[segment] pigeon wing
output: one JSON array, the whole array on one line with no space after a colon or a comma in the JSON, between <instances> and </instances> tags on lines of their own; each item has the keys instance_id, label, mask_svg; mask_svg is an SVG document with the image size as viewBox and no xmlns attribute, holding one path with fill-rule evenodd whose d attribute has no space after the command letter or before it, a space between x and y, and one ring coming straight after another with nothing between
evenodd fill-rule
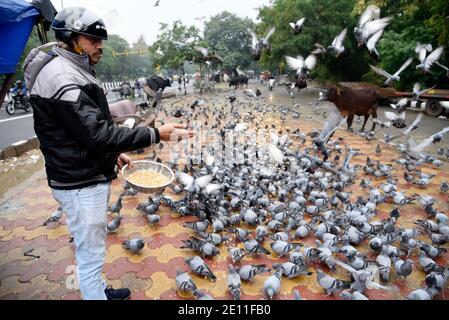
<instances>
[{"instance_id":1,"label":"pigeon wing","mask_svg":"<svg viewBox=\"0 0 449 320\"><path fill-rule=\"evenodd\" d=\"M290 69L300 71L300 70L304 65L304 59L300 56L297 57L299 58L294 58L289 56L285 56L286 60L287 63Z\"/></svg>"},{"instance_id":2,"label":"pigeon wing","mask_svg":"<svg viewBox=\"0 0 449 320\"><path fill-rule=\"evenodd\" d=\"M342 46L342 44L346 36L347 32L347 28L346 28L341 31L341 32L335 39L335 45L333 42L332 46L336 48L341 48Z\"/></svg>"},{"instance_id":3,"label":"pigeon wing","mask_svg":"<svg viewBox=\"0 0 449 320\"><path fill-rule=\"evenodd\" d=\"M304 24L305 18L304 16L303 18L299 19L296 23L297 26L300 27Z\"/></svg>"},{"instance_id":4,"label":"pigeon wing","mask_svg":"<svg viewBox=\"0 0 449 320\"><path fill-rule=\"evenodd\" d=\"M388 79L392 78L391 77L391 75L387 72L382 69L379 68L372 65L370 65L371 69L378 74L387 78Z\"/></svg>"},{"instance_id":5,"label":"pigeon wing","mask_svg":"<svg viewBox=\"0 0 449 320\"><path fill-rule=\"evenodd\" d=\"M425 68L428 69L440 58L444 50L443 46L440 46L431 53L429 54L425 60Z\"/></svg>"},{"instance_id":6,"label":"pigeon wing","mask_svg":"<svg viewBox=\"0 0 449 320\"><path fill-rule=\"evenodd\" d=\"M197 183L199 187L204 188L212 181L213 177L212 175L207 175L196 179L196 183Z\"/></svg>"},{"instance_id":7,"label":"pigeon wing","mask_svg":"<svg viewBox=\"0 0 449 320\"><path fill-rule=\"evenodd\" d=\"M275 27L272 27L269 31L265 38L264 38L263 42L265 45L269 43L268 42L269 39L275 31Z\"/></svg>"},{"instance_id":8,"label":"pigeon wing","mask_svg":"<svg viewBox=\"0 0 449 320\"><path fill-rule=\"evenodd\" d=\"M403 71L412 63L413 59L414 58L409 58L401 67L394 75L397 76Z\"/></svg>"},{"instance_id":9,"label":"pigeon wing","mask_svg":"<svg viewBox=\"0 0 449 320\"><path fill-rule=\"evenodd\" d=\"M383 29L389 24L392 19L392 17L385 17L385 18L374 20L366 23L363 29L363 37L368 38L372 35Z\"/></svg>"},{"instance_id":10,"label":"pigeon wing","mask_svg":"<svg viewBox=\"0 0 449 320\"><path fill-rule=\"evenodd\" d=\"M315 55L309 55L306 59L304 63L308 70L312 70L316 65L317 61L317 59Z\"/></svg>"},{"instance_id":11,"label":"pigeon wing","mask_svg":"<svg viewBox=\"0 0 449 320\"><path fill-rule=\"evenodd\" d=\"M370 5L372 6L368 6L362 14L359 19L359 27L362 28L366 23L375 19L378 19L380 16L380 8L374 5Z\"/></svg>"},{"instance_id":12,"label":"pigeon wing","mask_svg":"<svg viewBox=\"0 0 449 320\"><path fill-rule=\"evenodd\" d=\"M256 33L252 30L248 28L247 30L250 34L252 38L252 42L251 44L253 49L255 49L257 45L258 41L258 39Z\"/></svg>"},{"instance_id":13,"label":"pigeon wing","mask_svg":"<svg viewBox=\"0 0 449 320\"><path fill-rule=\"evenodd\" d=\"M194 178L191 176L183 172L178 172L176 175L179 181L188 189L190 189L194 181Z\"/></svg>"},{"instance_id":14,"label":"pigeon wing","mask_svg":"<svg viewBox=\"0 0 449 320\"><path fill-rule=\"evenodd\" d=\"M424 140L423 142L411 148L411 151L418 153L425 149L428 146L433 142L434 138L438 135L444 135L448 133L449 131L449 127L446 127L446 128Z\"/></svg>"},{"instance_id":15,"label":"pigeon wing","mask_svg":"<svg viewBox=\"0 0 449 320\"><path fill-rule=\"evenodd\" d=\"M374 34L374 35L369 38L366 44L367 47L369 51L370 51L374 50L377 43L381 37L383 33L384 30L382 29Z\"/></svg>"}]
</instances>

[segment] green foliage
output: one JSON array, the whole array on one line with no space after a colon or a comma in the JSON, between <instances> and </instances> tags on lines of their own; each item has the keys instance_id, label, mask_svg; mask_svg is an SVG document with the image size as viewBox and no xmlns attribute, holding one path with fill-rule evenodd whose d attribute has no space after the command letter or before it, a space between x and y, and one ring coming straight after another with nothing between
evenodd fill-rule
<instances>
[{"instance_id":1,"label":"green foliage","mask_svg":"<svg viewBox=\"0 0 449 320\"><path fill-rule=\"evenodd\" d=\"M418 61L417 56L414 50L418 42L423 43L430 43L436 48L439 44L448 47L440 60L443 64L449 62L449 0L290 0L275 0L271 5L260 9L260 15L262 22L256 28L258 35L263 36L271 26L276 26L276 31L270 40L273 47L271 56L263 55L259 66L275 71L283 72L285 64L285 55L295 56L302 55L305 59L315 48L313 44L317 42L326 47L331 43L333 39L345 26L349 29L344 44L348 54L337 59L329 54L319 57L318 65L312 73L313 78L323 82L334 81L360 81L364 80L381 84L385 80L373 73L369 68L369 64L375 65L393 74L409 57L414 57L414 63L401 74L401 80L399 84L395 84L397 88L410 90L417 80L426 85L433 85L437 83L441 87L448 86L448 80L443 69L435 66L431 69L432 73L424 75L414 69ZM381 17L392 16L394 21L386 28L382 38L377 45L380 55L379 63L372 59L365 48L358 48L353 32L359 17L366 7L372 4L378 5L381 9ZM300 35L294 36L291 28L288 23L298 21L302 16L306 18L303 31Z\"/></svg>"},{"instance_id":2,"label":"green foliage","mask_svg":"<svg viewBox=\"0 0 449 320\"><path fill-rule=\"evenodd\" d=\"M193 57L196 53L194 53L193 45L199 41L199 33L198 29L192 26L188 27L184 25L179 21L175 21L171 27L167 24L161 23L160 32L155 42L151 46L149 50L153 58L154 67L157 69L161 68L170 69L181 69L186 61L191 61Z\"/></svg>"},{"instance_id":3,"label":"green foliage","mask_svg":"<svg viewBox=\"0 0 449 320\"><path fill-rule=\"evenodd\" d=\"M204 39L209 49L214 51L224 59L224 63L221 67L225 69L232 69L239 65L241 69L247 69L252 67L253 63L250 51L251 41L251 37L247 31L247 29L253 27L253 22L247 18L242 18L226 11L212 17L205 23L204 34Z\"/></svg>"},{"instance_id":4,"label":"green foliage","mask_svg":"<svg viewBox=\"0 0 449 320\"><path fill-rule=\"evenodd\" d=\"M99 64L96 66L98 78L103 81L120 81L137 79L137 78L149 76L152 72L152 60L149 53L138 55L140 54L132 53L127 55L114 55L114 53L137 52L141 50L140 52L148 52L148 47L142 35L138 40L131 48L126 40L117 35L108 35L108 41L104 41L104 52L103 57Z\"/></svg>"}]
</instances>

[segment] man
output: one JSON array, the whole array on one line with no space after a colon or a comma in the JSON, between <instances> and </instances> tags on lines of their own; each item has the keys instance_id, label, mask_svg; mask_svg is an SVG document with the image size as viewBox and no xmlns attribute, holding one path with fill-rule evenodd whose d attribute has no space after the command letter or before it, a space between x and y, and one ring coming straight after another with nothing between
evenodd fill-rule
<instances>
[{"instance_id":1,"label":"man","mask_svg":"<svg viewBox=\"0 0 449 320\"><path fill-rule=\"evenodd\" d=\"M16 86L11 90L11 94L12 92L23 105L23 101L27 94L26 86L24 86L22 81L21 80L17 80L16 82Z\"/></svg>"},{"instance_id":2,"label":"man","mask_svg":"<svg viewBox=\"0 0 449 320\"><path fill-rule=\"evenodd\" d=\"M105 242L107 221L106 214L109 198L111 181L116 178L115 165L121 168L126 164L132 165L131 159L124 152L143 148L163 140L168 141L176 133L191 137L193 133L182 129L182 125L168 124L156 129L145 127L130 129L125 127L121 128L114 126L109 110L107 100L95 74L94 65L98 63L102 57L103 47L102 41L107 39L107 31L103 22L98 16L84 8L78 7L69 7L59 12L52 24L52 28L59 43L47 54L36 49L32 50L24 65L26 82L30 86L31 100L34 112L34 128L40 142L40 146L45 158L48 181L54 196L67 216L67 223L76 246L77 274L83 299L107 300L118 300L130 298L130 290L107 288L102 276L105 253Z\"/></svg>"}]
</instances>

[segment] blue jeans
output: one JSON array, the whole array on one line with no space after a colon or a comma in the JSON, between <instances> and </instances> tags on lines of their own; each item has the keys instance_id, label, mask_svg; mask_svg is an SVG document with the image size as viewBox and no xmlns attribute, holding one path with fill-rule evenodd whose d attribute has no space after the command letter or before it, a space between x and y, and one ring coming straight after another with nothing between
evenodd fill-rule
<instances>
[{"instance_id":1,"label":"blue jeans","mask_svg":"<svg viewBox=\"0 0 449 320\"><path fill-rule=\"evenodd\" d=\"M105 290L106 284L102 277L103 268L105 256L105 242L107 231L107 207L109 202L111 182L107 183L102 183L86 188L74 190L60 190L52 189L53 195L60 205L66 214L68 227L70 232L74 238L74 242L76 246L77 274L81 293L84 300L106 300Z\"/></svg>"}]
</instances>

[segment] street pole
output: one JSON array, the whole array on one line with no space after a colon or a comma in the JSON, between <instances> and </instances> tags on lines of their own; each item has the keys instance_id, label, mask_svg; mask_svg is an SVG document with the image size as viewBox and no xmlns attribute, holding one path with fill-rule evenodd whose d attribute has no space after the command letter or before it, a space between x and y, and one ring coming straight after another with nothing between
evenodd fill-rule
<instances>
[{"instance_id":1,"label":"street pole","mask_svg":"<svg viewBox=\"0 0 449 320\"><path fill-rule=\"evenodd\" d=\"M185 90L184 94L187 95L186 84L186 80L185 73L184 64L183 62L182 69L183 74L184 88L184 92Z\"/></svg>"},{"instance_id":2,"label":"street pole","mask_svg":"<svg viewBox=\"0 0 449 320\"><path fill-rule=\"evenodd\" d=\"M63 10L64 7L63 0L61 0L61 6Z\"/></svg>"}]
</instances>

